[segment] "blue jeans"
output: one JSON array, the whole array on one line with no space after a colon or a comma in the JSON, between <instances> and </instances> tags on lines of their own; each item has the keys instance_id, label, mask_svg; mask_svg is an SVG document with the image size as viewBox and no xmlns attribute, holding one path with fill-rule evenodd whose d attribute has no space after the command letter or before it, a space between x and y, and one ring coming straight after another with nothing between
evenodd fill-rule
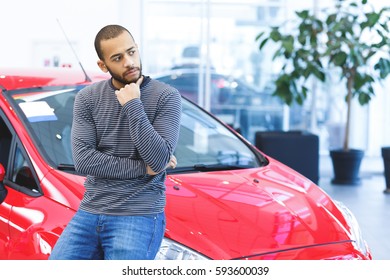
<instances>
[{"instance_id":1,"label":"blue jeans","mask_svg":"<svg viewBox=\"0 0 390 280\"><path fill-rule=\"evenodd\" d=\"M56 260L100 260L104 259L113 260L149 260L154 259L160 247L165 229L165 214L163 213L141 216L121 216L93 214L80 210L76 213L61 235L53 249L49 259Z\"/></svg>"}]
</instances>

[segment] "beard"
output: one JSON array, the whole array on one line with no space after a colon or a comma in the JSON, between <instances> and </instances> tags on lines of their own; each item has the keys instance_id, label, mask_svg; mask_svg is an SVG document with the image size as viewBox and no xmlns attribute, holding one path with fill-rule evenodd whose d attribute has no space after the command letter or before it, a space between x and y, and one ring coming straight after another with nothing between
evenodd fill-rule
<instances>
[{"instance_id":1,"label":"beard","mask_svg":"<svg viewBox=\"0 0 390 280\"><path fill-rule=\"evenodd\" d=\"M108 71L112 78L113 79L122 84L123 86L127 84L134 83L142 76L142 64L141 62L139 67L130 67L126 70L132 70L134 69L139 71L139 76L135 78L131 79L127 79L121 75L113 72L110 68L106 66Z\"/></svg>"}]
</instances>

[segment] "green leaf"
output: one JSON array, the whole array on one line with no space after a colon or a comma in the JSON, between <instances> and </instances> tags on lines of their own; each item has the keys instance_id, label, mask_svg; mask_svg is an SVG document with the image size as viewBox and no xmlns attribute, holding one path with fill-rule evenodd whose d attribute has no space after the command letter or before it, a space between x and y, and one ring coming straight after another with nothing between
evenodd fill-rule
<instances>
[{"instance_id":1,"label":"green leaf","mask_svg":"<svg viewBox=\"0 0 390 280\"><path fill-rule=\"evenodd\" d=\"M347 57L348 57L346 53L342 51L341 51L337 53L332 57L331 61L335 64L334 65L338 66L342 66L346 63Z\"/></svg>"},{"instance_id":2,"label":"green leaf","mask_svg":"<svg viewBox=\"0 0 390 280\"><path fill-rule=\"evenodd\" d=\"M279 97L285 104L290 105L292 104L295 98L295 94L291 85L295 85L295 80L290 74L284 73L283 73L276 79L275 83L276 87L274 92L273 95Z\"/></svg>"},{"instance_id":3,"label":"green leaf","mask_svg":"<svg viewBox=\"0 0 390 280\"><path fill-rule=\"evenodd\" d=\"M278 29L273 29L270 34L270 38L275 42L280 41L282 38L282 36Z\"/></svg>"},{"instance_id":4,"label":"green leaf","mask_svg":"<svg viewBox=\"0 0 390 280\"><path fill-rule=\"evenodd\" d=\"M297 14L299 18L303 19L307 19L309 15L309 11L307 10L304 10L300 11L296 11L296 15Z\"/></svg>"},{"instance_id":5,"label":"green leaf","mask_svg":"<svg viewBox=\"0 0 390 280\"><path fill-rule=\"evenodd\" d=\"M302 87L302 94L306 100L307 97L307 93L308 91L307 87L303 86Z\"/></svg>"},{"instance_id":6,"label":"green leaf","mask_svg":"<svg viewBox=\"0 0 390 280\"><path fill-rule=\"evenodd\" d=\"M368 94L364 92L360 92L358 96L358 100L360 105L364 105L370 102L371 98L372 97Z\"/></svg>"},{"instance_id":7,"label":"green leaf","mask_svg":"<svg viewBox=\"0 0 390 280\"><path fill-rule=\"evenodd\" d=\"M333 23L336 22L337 14L329 14L331 15L327 15L329 16L327 17L325 22L327 26L329 26Z\"/></svg>"},{"instance_id":8,"label":"green leaf","mask_svg":"<svg viewBox=\"0 0 390 280\"><path fill-rule=\"evenodd\" d=\"M313 22L313 29L318 33L319 33L323 32L324 28L324 25L322 21L318 19L315 19Z\"/></svg>"},{"instance_id":9,"label":"green leaf","mask_svg":"<svg viewBox=\"0 0 390 280\"><path fill-rule=\"evenodd\" d=\"M314 76L320 80L321 82L325 82L325 73L316 67L312 67L312 69Z\"/></svg>"},{"instance_id":10,"label":"green leaf","mask_svg":"<svg viewBox=\"0 0 390 280\"><path fill-rule=\"evenodd\" d=\"M285 56L286 54L290 55L293 52L294 48L294 40L293 36L290 35L285 37L282 42L282 45L285 50Z\"/></svg>"},{"instance_id":11,"label":"green leaf","mask_svg":"<svg viewBox=\"0 0 390 280\"><path fill-rule=\"evenodd\" d=\"M259 39L266 33L264 31L260 33L256 36L255 41L261 40Z\"/></svg>"},{"instance_id":12,"label":"green leaf","mask_svg":"<svg viewBox=\"0 0 390 280\"><path fill-rule=\"evenodd\" d=\"M379 19L380 19L380 15L374 12L370 12L372 13L366 13L367 21L367 26L371 28L376 25Z\"/></svg>"},{"instance_id":13,"label":"green leaf","mask_svg":"<svg viewBox=\"0 0 390 280\"><path fill-rule=\"evenodd\" d=\"M365 78L364 76L359 73L357 73L354 78L354 88L355 90L359 90L368 82Z\"/></svg>"},{"instance_id":14,"label":"green leaf","mask_svg":"<svg viewBox=\"0 0 390 280\"><path fill-rule=\"evenodd\" d=\"M381 79L385 79L390 73L390 59L380 58L378 62L374 65L374 69L378 71Z\"/></svg>"},{"instance_id":15,"label":"green leaf","mask_svg":"<svg viewBox=\"0 0 390 280\"><path fill-rule=\"evenodd\" d=\"M306 36L304 34L300 33L297 38L299 43L302 45L305 45L306 41Z\"/></svg>"},{"instance_id":16,"label":"green leaf","mask_svg":"<svg viewBox=\"0 0 390 280\"><path fill-rule=\"evenodd\" d=\"M276 52L275 50L274 56L273 54L272 60L274 60L278 57L283 55L282 48L279 48Z\"/></svg>"},{"instance_id":17,"label":"green leaf","mask_svg":"<svg viewBox=\"0 0 390 280\"><path fill-rule=\"evenodd\" d=\"M262 50L264 46L265 46L269 39L270 38L268 38L264 39L261 43L260 42L259 49Z\"/></svg>"}]
</instances>

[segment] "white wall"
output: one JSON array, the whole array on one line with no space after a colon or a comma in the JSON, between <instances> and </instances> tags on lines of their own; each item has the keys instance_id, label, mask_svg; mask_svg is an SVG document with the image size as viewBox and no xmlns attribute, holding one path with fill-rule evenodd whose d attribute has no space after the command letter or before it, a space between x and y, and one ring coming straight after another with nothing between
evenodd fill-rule
<instances>
[{"instance_id":1,"label":"white wall","mask_svg":"<svg viewBox=\"0 0 390 280\"><path fill-rule=\"evenodd\" d=\"M0 67L39 67L44 65L45 61L53 64L54 56L59 56L60 64L71 63L73 67L78 67L77 61L57 21L57 18L65 31L85 69L99 70L96 65L97 57L93 45L94 37L101 27L107 24L116 23L125 25L137 39L140 33L140 14L141 0L32 0L0 0L0 36L1 40L0 49Z\"/></svg>"}]
</instances>

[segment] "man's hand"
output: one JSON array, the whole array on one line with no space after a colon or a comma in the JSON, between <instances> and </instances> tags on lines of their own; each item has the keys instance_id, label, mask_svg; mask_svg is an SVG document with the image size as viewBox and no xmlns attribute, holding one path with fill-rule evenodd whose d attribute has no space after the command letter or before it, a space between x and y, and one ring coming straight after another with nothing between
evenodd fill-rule
<instances>
[{"instance_id":1,"label":"man's hand","mask_svg":"<svg viewBox=\"0 0 390 280\"><path fill-rule=\"evenodd\" d=\"M169 162L166 167L166 169L169 168L173 168L173 169L175 168L177 164L177 160L175 156L173 155L172 155Z\"/></svg>"},{"instance_id":2,"label":"man's hand","mask_svg":"<svg viewBox=\"0 0 390 280\"><path fill-rule=\"evenodd\" d=\"M177 164L177 160L175 156L173 154L170 159L170 160L166 166L166 168L164 169L171 168L175 168ZM155 175L159 173L160 172L155 172L149 167L151 166L147 166L147 174L150 175Z\"/></svg>"},{"instance_id":3,"label":"man's hand","mask_svg":"<svg viewBox=\"0 0 390 280\"><path fill-rule=\"evenodd\" d=\"M126 85L122 88L120 90L116 90L115 93L119 102L123 106L129 101L136 98L140 98L140 86L143 80L143 76L141 76L135 83L131 83Z\"/></svg>"}]
</instances>

